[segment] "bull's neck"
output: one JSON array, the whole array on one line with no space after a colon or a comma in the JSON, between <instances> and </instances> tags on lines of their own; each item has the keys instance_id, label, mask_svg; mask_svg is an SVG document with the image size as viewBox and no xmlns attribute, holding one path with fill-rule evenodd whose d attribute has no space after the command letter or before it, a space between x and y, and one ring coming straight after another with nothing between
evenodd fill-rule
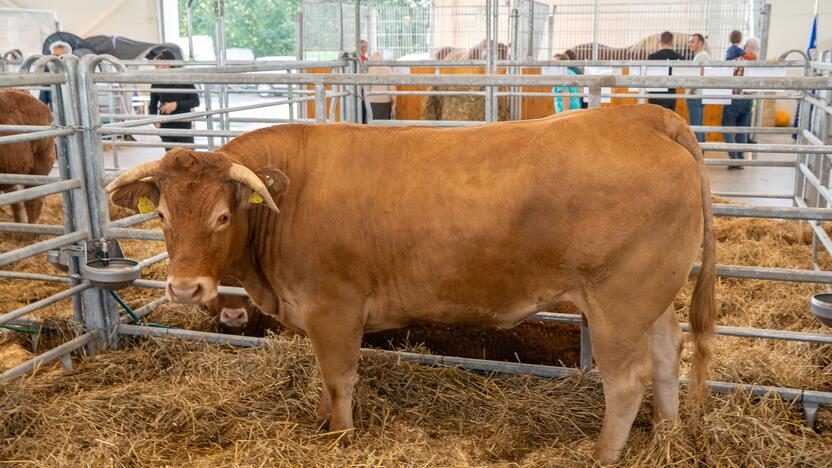
<instances>
[{"instance_id":1,"label":"bull's neck","mask_svg":"<svg viewBox=\"0 0 832 468\"><path fill-rule=\"evenodd\" d=\"M286 225L290 225L299 189L303 184L306 167L306 155L303 147L305 130L303 125L281 125L249 132L233 140L219 150L227 155L230 159L255 171L267 167L278 169L286 175L289 181L288 190L276 201L280 211L279 215L262 205L249 207L247 244L244 251L235 263L235 267L252 267L260 271L262 260L268 258L270 262L276 261L276 265L269 265L270 270L280 265L281 242Z\"/></svg>"}]
</instances>

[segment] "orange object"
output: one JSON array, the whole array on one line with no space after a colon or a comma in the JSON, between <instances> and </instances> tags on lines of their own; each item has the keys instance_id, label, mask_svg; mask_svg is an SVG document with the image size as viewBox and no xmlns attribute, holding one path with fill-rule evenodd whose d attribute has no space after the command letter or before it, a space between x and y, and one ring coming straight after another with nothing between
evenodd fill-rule
<instances>
[{"instance_id":1,"label":"orange object","mask_svg":"<svg viewBox=\"0 0 832 468\"><path fill-rule=\"evenodd\" d=\"M788 127L790 124L790 118L787 112L782 110L778 110L775 114L775 127Z\"/></svg>"}]
</instances>

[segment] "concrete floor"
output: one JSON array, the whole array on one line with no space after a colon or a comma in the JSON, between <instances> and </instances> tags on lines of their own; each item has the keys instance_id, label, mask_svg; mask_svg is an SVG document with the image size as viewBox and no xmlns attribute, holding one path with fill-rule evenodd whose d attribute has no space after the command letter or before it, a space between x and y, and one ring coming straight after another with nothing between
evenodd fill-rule
<instances>
[{"instance_id":1,"label":"concrete floor","mask_svg":"<svg viewBox=\"0 0 832 468\"><path fill-rule=\"evenodd\" d=\"M780 194L793 194L795 172L793 168L755 167L747 167L743 170L728 170L727 167L709 166L709 172L712 191L716 193L721 192L734 192ZM757 205L780 206L792 206L792 199L750 198L728 198L734 201ZM758 135L758 143L775 144L792 144L791 135ZM783 154L755 154L755 160L777 161L790 160L794 156ZM727 153L721 152L706 152L706 158L715 158L728 159Z\"/></svg>"}]
</instances>

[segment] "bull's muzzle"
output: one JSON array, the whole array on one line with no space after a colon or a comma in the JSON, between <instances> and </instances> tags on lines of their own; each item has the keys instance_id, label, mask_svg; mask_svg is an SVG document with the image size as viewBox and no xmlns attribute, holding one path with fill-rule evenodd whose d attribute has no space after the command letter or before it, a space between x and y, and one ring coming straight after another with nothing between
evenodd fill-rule
<instances>
[{"instance_id":1,"label":"bull's muzzle","mask_svg":"<svg viewBox=\"0 0 832 468\"><path fill-rule=\"evenodd\" d=\"M173 302L178 303L201 304L215 298L217 294L217 286L215 281L208 277L200 276L201 277L187 278L169 277L166 286L166 291L168 298Z\"/></svg>"},{"instance_id":2,"label":"bull's muzzle","mask_svg":"<svg viewBox=\"0 0 832 468\"><path fill-rule=\"evenodd\" d=\"M247 313L245 308L223 308L220 315L220 323L225 326L231 328L243 328L247 325L248 321Z\"/></svg>"}]
</instances>

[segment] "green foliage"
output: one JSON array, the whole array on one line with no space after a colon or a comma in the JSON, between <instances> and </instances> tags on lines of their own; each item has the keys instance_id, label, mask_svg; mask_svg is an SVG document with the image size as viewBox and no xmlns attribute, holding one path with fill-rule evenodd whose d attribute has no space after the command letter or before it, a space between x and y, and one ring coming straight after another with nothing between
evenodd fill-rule
<instances>
[{"instance_id":1,"label":"green foliage","mask_svg":"<svg viewBox=\"0 0 832 468\"><path fill-rule=\"evenodd\" d=\"M226 41L228 48L250 48L256 57L275 55L295 55L295 13L299 10L301 0L225 0ZM210 0L194 0L192 7L192 29L194 35L207 35L215 39L213 7L214 2ZM179 23L180 35L184 37L187 35L185 0L179 0L180 19Z\"/></svg>"}]
</instances>

